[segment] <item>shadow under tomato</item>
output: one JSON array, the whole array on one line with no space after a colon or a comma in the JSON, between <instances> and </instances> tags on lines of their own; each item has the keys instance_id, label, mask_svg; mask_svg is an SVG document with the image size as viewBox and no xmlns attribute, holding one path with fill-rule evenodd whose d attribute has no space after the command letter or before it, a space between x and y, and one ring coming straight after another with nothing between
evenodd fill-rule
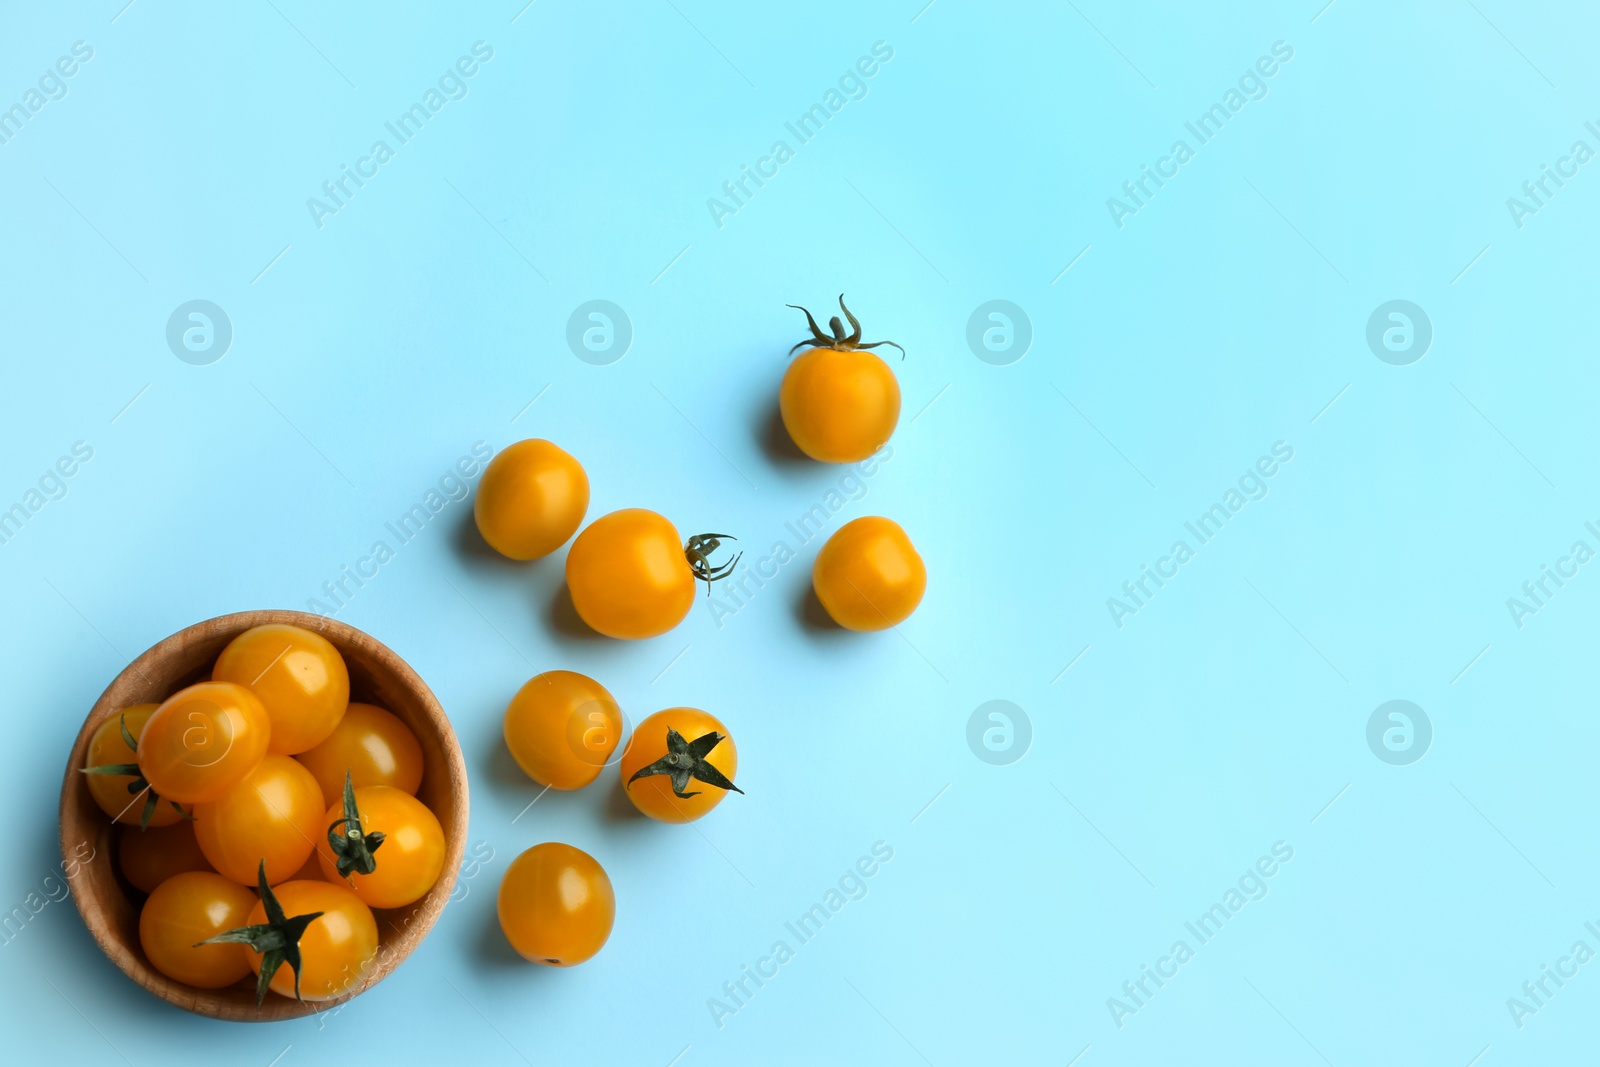
<instances>
[{"instance_id":1,"label":"shadow under tomato","mask_svg":"<svg viewBox=\"0 0 1600 1067\"><path fill-rule=\"evenodd\" d=\"M555 969L534 964L522 958L511 946L500 926L496 907L492 904L483 910L484 918L480 926L474 953L477 964L504 972L537 973Z\"/></svg>"},{"instance_id":2,"label":"shadow under tomato","mask_svg":"<svg viewBox=\"0 0 1600 1067\"><path fill-rule=\"evenodd\" d=\"M519 561L509 559L492 548L483 538L477 527L473 509L469 506L455 508L455 516L450 520L449 539L452 547L459 556L473 564L499 568L511 572L519 571L524 565Z\"/></svg>"},{"instance_id":3,"label":"shadow under tomato","mask_svg":"<svg viewBox=\"0 0 1600 1067\"><path fill-rule=\"evenodd\" d=\"M606 788L602 815L609 822L627 824L640 822L646 818L628 797L618 767L614 765L605 768L595 786Z\"/></svg>"},{"instance_id":4,"label":"shadow under tomato","mask_svg":"<svg viewBox=\"0 0 1600 1067\"><path fill-rule=\"evenodd\" d=\"M794 603L794 616L808 635L820 638L842 638L850 633L834 621L820 602L815 592L814 586L808 581Z\"/></svg>"},{"instance_id":5,"label":"shadow under tomato","mask_svg":"<svg viewBox=\"0 0 1600 1067\"><path fill-rule=\"evenodd\" d=\"M549 600L546 614L549 625L562 637L581 641L602 642L610 639L590 627L577 612L566 584L563 579L556 587Z\"/></svg>"},{"instance_id":6,"label":"shadow under tomato","mask_svg":"<svg viewBox=\"0 0 1600 1067\"><path fill-rule=\"evenodd\" d=\"M816 463L804 454L794 442L783 422L780 407L775 403L768 408L755 430L757 441L767 458L777 464L789 467L796 467Z\"/></svg>"}]
</instances>

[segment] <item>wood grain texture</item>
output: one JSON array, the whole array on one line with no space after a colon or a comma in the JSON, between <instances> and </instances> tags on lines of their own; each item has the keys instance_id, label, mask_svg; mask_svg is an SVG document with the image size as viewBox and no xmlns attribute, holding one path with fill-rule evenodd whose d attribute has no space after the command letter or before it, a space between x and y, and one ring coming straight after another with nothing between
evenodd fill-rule
<instances>
[{"instance_id":1,"label":"wood grain texture","mask_svg":"<svg viewBox=\"0 0 1600 1067\"><path fill-rule=\"evenodd\" d=\"M285 609L236 613L199 623L166 638L133 661L109 686L91 709L74 745L65 773L60 808L61 847L64 859L75 862L85 841L95 852L72 879L72 895L89 930L109 958L134 981L158 997L191 1012L228 1021L279 1021L324 1011L373 987L405 959L427 934L448 902L463 858L468 822L468 787L463 756L445 712L424 682L399 656L367 634L330 618ZM374 911L379 930L378 958L365 982L339 999L302 1003L270 992L260 1006L255 1005L254 974L234 987L203 991L175 981L155 970L144 957L138 938L138 915L143 896L121 879L114 854L112 823L91 798L82 769L91 735L100 724L132 704L159 702L186 685L208 678L217 655L235 636L252 627L272 623L296 625L323 635L340 651L349 669L352 700L375 704L397 715L414 732L423 749L425 773L417 795L438 817L446 837L446 856L439 882L420 900L404 908Z\"/></svg>"}]
</instances>

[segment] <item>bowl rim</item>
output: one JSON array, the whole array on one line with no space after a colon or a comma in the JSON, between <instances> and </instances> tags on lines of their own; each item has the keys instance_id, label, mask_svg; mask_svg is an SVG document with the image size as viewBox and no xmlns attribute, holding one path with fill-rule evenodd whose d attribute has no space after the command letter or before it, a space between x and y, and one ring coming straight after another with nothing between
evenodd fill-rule
<instances>
[{"instance_id":1,"label":"bowl rim","mask_svg":"<svg viewBox=\"0 0 1600 1067\"><path fill-rule=\"evenodd\" d=\"M335 645L358 647L394 675L395 681L416 696L425 716L440 734L446 766L424 770L443 779L450 796L449 814L454 833L446 837L446 856L437 883L413 908L404 928L388 943L381 941L376 961L363 982L336 999L301 1001L274 995L242 1014L235 1005L220 998L221 990L202 990L170 978L155 969L144 957L112 936L112 925L90 914L89 903L79 891L70 893L80 916L105 955L136 984L169 1003L196 1014L231 1021L279 1021L317 1014L346 1003L386 978L426 937L449 902L464 857L469 815L468 783L464 756L450 720L432 690L401 656L366 632L332 617L288 609L259 609L221 615L189 625L165 637L128 663L97 697L75 739L66 766L57 815L63 863L72 864L78 843L68 831L68 817L86 803L98 813L80 772L93 733L122 703L111 696L134 676L149 683L156 662L201 638L209 640L269 624L295 625L319 634Z\"/></svg>"}]
</instances>

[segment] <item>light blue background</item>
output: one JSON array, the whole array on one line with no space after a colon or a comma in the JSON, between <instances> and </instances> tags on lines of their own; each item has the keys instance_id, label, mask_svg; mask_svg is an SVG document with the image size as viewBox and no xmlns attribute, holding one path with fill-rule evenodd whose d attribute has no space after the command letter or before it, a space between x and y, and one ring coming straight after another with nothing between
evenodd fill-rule
<instances>
[{"instance_id":1,"label":"light blue background","mask_svg":"<svg viewBox=\"0 0 1600 1067\"><path fill-rule=\"evenodd\" d=\"M564 554L520 567L485 554L466 503L453 503L338 613L406 655L451 712L472 773L472 840L494 855L403 968L332 1017L248 1028L187 1016L140 991L99 954L70 903L51 904L0 948L0 1022L16 1057L163 1064L348 1063L358 1033L372 1062L613 1063L1548 1064L1592 1049L1600 964L1589 965L1519 1029L1505 1003L1600 921L1600 860L1592 846L1596 577L1585 569L1519 629L1505 603L1600 519L1595 438L1594 244L1600 164L1589 164L1519 229L1505 203L1600 119L1594 15L1577 4L1141 4L813 3L776 9L711 0L421 4L9 4L0 25L0 105L10 105L80 39L95 55L0 151L5 218L0 274L0 508L17 501L79 439L95 456L0 552L7 745L0 906L20 905L57 865L55 807L64 758L86 710L127 659L179 627L234 609L305 606L474 445L545 435L580 457L595 486L590 514L647 505L689 530L728 530L761 555L843 472L790 458L770 430L785 350L804 333L794 302L824 312L842 289L874 338L900 341L904 411L889 460L831 523L874 512L899 519L928 561L929 594L898 634L846 635L805 621L812 545L721 627L704 602L671 635L631 645L575 636L551 616ZM744 789L690 830L632 818L614 783L542 798L502 752L499 716L518 685L548 667L593 673L635 717L681 702L714 710L737 736ZM613 875L619 918L606 950L577 970L549 972L513 960L494 923L493 888L513 855L549 838L588 849ZM1278 440L1295 450L1269 486L1120 630L1105 605ZM321 230L305 202L481 39L494 59ZM1295 53L1250 103L1120 230L1105 205L1278 40ZM1120 1029L1107 1004L1279 840L1295 850L1267 887ZM880 40L894 58L736 214L716 226L705 204ZM895 857L721 1029L707 1006L879 840ZM163 337L172 309L197 297L225 307L236 336L213 366L181 363ZM564 342L570 312L597 297L625 307L636 337L620 363L587 365ZM1367 316L1391 298L1419 303L1436 331L1425 359L1391 367L1366 347ZM1391 698L1424 707L1436 736L1419 763L1389 766L1366 746L1367 717ZM1024 307L1035 339L1019 363L992 367L966 346L967 316L990 298ZM1020 762L991 767L967 748L967 717L991 698L1021 705L1035 736Z\"/></svg>"}]
</instances>

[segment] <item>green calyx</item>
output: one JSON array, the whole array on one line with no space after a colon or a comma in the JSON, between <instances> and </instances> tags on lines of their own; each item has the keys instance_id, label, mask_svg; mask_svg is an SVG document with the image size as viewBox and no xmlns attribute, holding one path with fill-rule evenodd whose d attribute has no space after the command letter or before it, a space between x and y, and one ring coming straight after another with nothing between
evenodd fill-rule
<instances>
[{"instance_id":1,"label":"green calyx","mask_svg":"<svg viewBox=\"0 0 1600 1067\"><path fill-rule=\"evenodd\" d=\"M141 830L147 829L161 799L150 787L137 763L103 765L81 769L81 773L114 776L131 776L133 780L127 785L127 792L135 797L142 792L147 795L141 812L140 825ZM119 727L123 741L131 751L137 752L137 741L126 726L125 715L119 715ZM193 816L174 801L168 801L183 818L193 821Z\"/></svg>"},{"instance_id":2,"label":"green calyx","mask_svg":"<svg viewBox=\"0 0 1600 1067\"><path fill-rule=\"evenodd\" d=\"M295 998L300 1001L300 980L301 958L299 942L307 927L324 913L316 912L287 918L266 879L263 859L258 868L258 889L268 921L262 924L236 928L199 942L196 946L231 943L243 944L263 956L257 984L257 1005L262 1002L278 969L287 962L295 976Z\"/></svg>"},{"instance_id":3,"label":"green calyx","mask_svg":"<svg viewBox=\"0 0 1600 1067\"><path fill-rule=\"evenodd\" d=\"M845 305L842 293L839 298L841 307L853 330L847 335L839 317L835 316L830 319L831 336L820 329L811 313L806 308L796 305L785 305L805 313L812 336L794 345L790 350L790 355L802 347L829 348L840 350L868 350L884 345L889 345L900 350L904 360L905 352L902 346L892 341L884 341L862 344L862 326Z\"/></svg>"},{"instance_id":4,"label":"green calyx","mask_svg":"<svg viewBox=\"0 0 1600 1067\"><path fill-rule=\"evenodd\" d=\"M375 852L386 838L382 832L363 833L350 774L348 770L343 795L344 816L330 825L327 835L339 875L346 876L353 874L371 875L376 868Z\"/></svg>"},{"instance_id":5,"label":"green calyx","mask_svg":"<svg viewBox=\"0 0 1600 1067\"><path fill-rule=\"evenodd\" d=\"M638 779L658 775L670 776L674 795L683 800L697 796L699 792L684 792L691 779L697 780L722 789L744 793L718 769L706 761L705 757L725 738L719 732L711 731L690 742L670 726L667 731L667 754L655 762L635 772L628 780L628 786Z\"/></svg>"},{"instance_id":6,"label":"green calyx","mask_svg":"<svg viewBox=\"0 0 1600 1067\"><path fill-rule=\"evenodd\" d=\"M738 540L731 535L716 533L692 535L684 546L685 557L696 579L706 582L709 597L713 582L729 577L742 556L742 552L736 554L732 560L720 565L713 565L709 557L720 548L723 540Z\"/></svg>"}]
</instances>

